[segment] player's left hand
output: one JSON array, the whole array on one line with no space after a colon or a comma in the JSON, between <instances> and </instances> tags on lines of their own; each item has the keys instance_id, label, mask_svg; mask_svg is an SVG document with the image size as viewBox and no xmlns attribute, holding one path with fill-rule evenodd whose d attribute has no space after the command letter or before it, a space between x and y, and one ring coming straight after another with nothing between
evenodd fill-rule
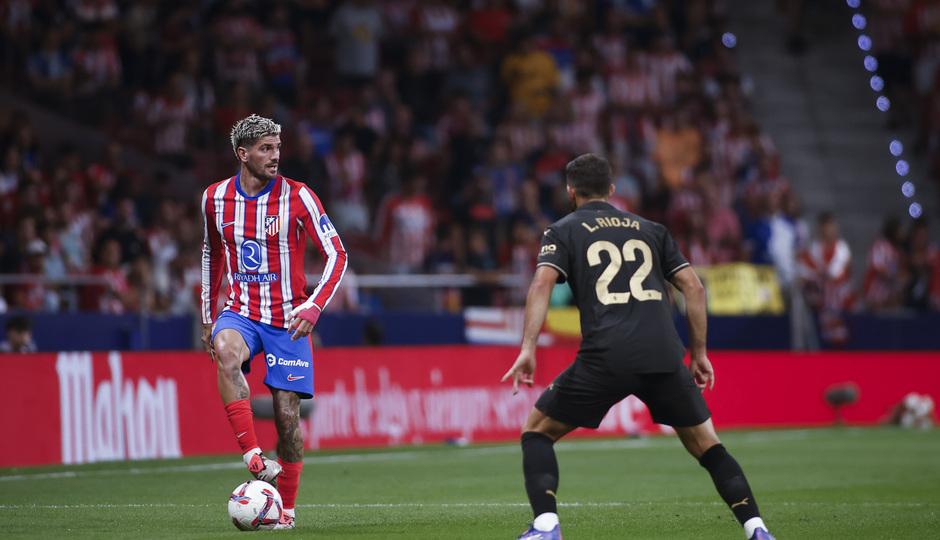
<instances>
[{"instance_id":1,"label":"player's left hand","mask_svg":"<svg viewBox=\"0 0 940 540\"><path fill-rule=\"evenodd\" d=\"M689 365L689 369L699 389L703 391L707 388L709 390L713 389L715 382L715 375L711 364L709 360L705 355L700 357L691 357Z\"/></svg>"},{"instance_id":2,"label":"player's left hand","mask_svg":"<svg viewBox=\"0 0 940 540\"><path fill-rule=\"evenodd\" d=\"M532 387L534 382L533 377L536 365L535 356L533 352L525 351L521 351L513 365L502 378L500 382L504 382L511 377L513 384L513 395L517 395L520 382Z\"/></svg>"},{"instance_id":3,"label":"player's left hand","mask_svg":"<svg viewBox=\"0 0 940 540\"><path fill-rule=\"evenodd\" d=\"M291 341L307 337L312 331L320 315L321 311L319 307L315 305L306 308L302 305L295 308L289 313L288 318L290 325L289 331L293 332L291 336Z\"/></svg>"}]
</instances>

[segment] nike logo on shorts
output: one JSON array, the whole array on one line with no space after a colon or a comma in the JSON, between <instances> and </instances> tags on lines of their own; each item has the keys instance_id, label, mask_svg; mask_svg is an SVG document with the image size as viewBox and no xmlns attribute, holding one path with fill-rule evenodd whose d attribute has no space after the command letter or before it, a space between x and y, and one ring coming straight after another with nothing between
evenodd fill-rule
<instances>
[{"instance_id":1,"label":"nike logo on shorts","mask_svg":"<svg viewBox=\"0 0 940 540\"><path fill-rule=\"evenodd\" d=\"M287 381L294 381L305 378L305 376L294 376L291 374L290 373L287 377Z\"/></svg>"}]
</instances>

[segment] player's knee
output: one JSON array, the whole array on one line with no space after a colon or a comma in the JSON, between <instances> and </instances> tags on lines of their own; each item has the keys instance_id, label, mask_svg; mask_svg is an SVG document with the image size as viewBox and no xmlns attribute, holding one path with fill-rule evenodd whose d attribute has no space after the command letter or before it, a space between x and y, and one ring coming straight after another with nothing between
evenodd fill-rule
<instances>
[{"instance_id":1,"label":"player's knee","mask_svg":"<svg viewBox=\"0 0 940 540\"><path fill-rule=\"evenodd\" d=\"M530 413L521 429L521 433L531 432L544 433L545 424L546 424L545 420L547 417L542 413L536 409L533 409Z\"/></svg>"},{"instance_id":2,"label":"player's knee","mask_svg":"<svg viewBox=\"0 0 940 540\"><path fill-rule=\"evenodd\" d=\"M290 404L281 404L276 407L276 413L279 418L283 420L294 420L299 419L299 409L295 407Z\"/></svg>"},{"instance_id":3,"label":"player's knee","mask_svg":"<svg viewBox=\"0 0 940 540\"><path fill-rule=\"evenodd\" d=\"M720 444L720 440L717 435L710 421L704 423L690 428L680 427L675 428L678 436L686 449L695 459L699 459L711 448Z\"/></svg>"},{"instance_id":4,"label":"player's knee","mask_svg":"<svg viewBox=\"0 0 940 540\"><path fill-rule=\"evenodd\" d=\"M230 370L238 368L242 362L239 348L230 343L228 340L221 339L217 339L214 344L217 362L219 370Z\"/></svg>"},{"instance_id":5,"label":"player's knee","mask_svg":"<svg viewBox=\"0 0 940 540\"><path fill-rule=\"evenodd\" d=\"M522 429L523 436L527 433L536 433L544 435L556 441L575 428L574 427L555 420L541 412L537 411L530 415Z\"/></svg>"},{"instance_id":6,"label":"player's knee","mask_svg":"<svg viewBox=\"0 0 940 540\"><path fill-rule=\"evenodd\" d=\"M275 401L275 420L283 425L293 424L299 421L300 414L299 399L281 399Z\"/></svg>"},{"instance_id":7,"label":"player's knee","mask_svg":"<svg viewBox=\"0 0 940 540\"><path fill-rule=\"evenodd\" d=\"M696 436L688 438L682 441L685 447L692 457L698 460L709 450L721 444L717 436L711 436L708 434L696 434Z\"/></svg>"}]
</instances>

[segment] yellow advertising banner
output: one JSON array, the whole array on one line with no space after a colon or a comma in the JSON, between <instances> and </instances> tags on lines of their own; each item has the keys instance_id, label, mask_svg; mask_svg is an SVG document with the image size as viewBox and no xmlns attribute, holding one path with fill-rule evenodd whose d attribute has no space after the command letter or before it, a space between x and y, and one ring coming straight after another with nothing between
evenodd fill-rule
<instances>
[{"instance_id":1,"label":"yellow advertising banner","mask_svg":"<svg viewBox=\"0 0 940 540\"><path fill-rule=\"evenodd\" d=\"M708 314L718 316L770 314L778 315L785 312L785 305L775 268L769 265L756 265L748 263L727 263L717 265L695 267L695 271L701 278L706 289L708 298ZM550 309L547 316L545 330L558 338L580 338L579 312L576 307L556 307ZM684 311L684 299L677 293L672 295L679 305L680 310Z\"/></svg>"},{"instance_id":2,"label":"yellow advertising banner","mask_svg":"<svg viewBox=\"0 0 940 540\"><path fill-rule=\"evenodd\" d=\"M577 307L564 307L562 308L551 308L548 312L544 329L553 335L559 337L580 339L580 315Z\"/></svg>"},{"instance_id":3,"label":"yellow advertising banner","mask_svg":"<svg viewBox=\"0 0 940 540\"><path fill-rule=\"evenodd\" d=\"M694 268L704 283L708 297L708 313L714 315L782 314L786 310L775 268L769 265L755 265L748 263L728 263Z\"/></svg>"}]
</instances>

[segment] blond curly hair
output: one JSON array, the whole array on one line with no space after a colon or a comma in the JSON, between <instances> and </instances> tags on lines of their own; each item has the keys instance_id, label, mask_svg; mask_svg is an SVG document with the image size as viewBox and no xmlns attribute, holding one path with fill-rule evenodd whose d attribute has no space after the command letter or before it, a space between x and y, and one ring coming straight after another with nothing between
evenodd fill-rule
<instances>
[{"instance_id":1,"label":"blond curly hair","mask_svg":"<svg viewBox=\"0 0 940 540\"><path fill-rule=\"evenodd\" d=\"M253 114L243 119L238 121L233 127L230 134L230 138L233 150L237 154L237 147L243 147L248 148L252 146L261 138L267 136L279 136L281 132L281 126L270 119Z\"/></svg>"}]
</instances>

